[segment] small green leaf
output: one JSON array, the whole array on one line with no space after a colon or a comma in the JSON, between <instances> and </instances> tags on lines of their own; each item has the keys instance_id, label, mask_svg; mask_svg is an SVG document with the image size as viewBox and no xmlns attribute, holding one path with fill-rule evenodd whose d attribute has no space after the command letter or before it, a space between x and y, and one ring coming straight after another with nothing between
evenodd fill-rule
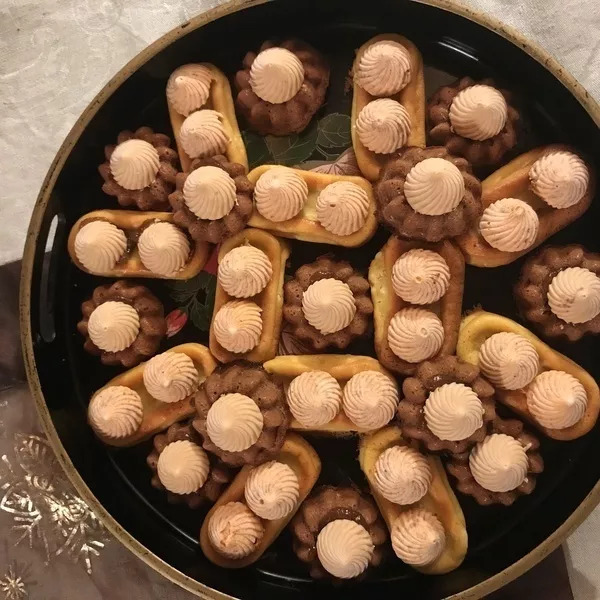
<instances>
[{"instance_id":1,"label":"small green leaf","mask_svg":"<svg viewBox=\"0 0 600 600\"><path fill-rule=\"evenodd\" d=\"M212 314L212 310L207 310L207 306L201 304L196 302L190 307L189 314L191 320L193 324L198 330L203 331L207 331L210 326L210 322Z\"/></svg>"},{"instance_id":2,"label":"small green leaf","mask_svg":"<svg viewBox=\"0 0 600 600\"><path fill-rule=\"evenodd\" d=\"M213 311L216 288L216 277L208 272L202 271L192 279L185 281L176 281L171 284L171 290L170 294L175 301L185 306L180 306L180 310L187 312L192 322L199 330L204 331L208 330Z\"/></svg>"},{"instance_id":3,"label":"small green leaf","mask_svg":"<svg viewBox=\"0 0 600 600\"><path fill-rule=\"evenodd\" d=\"M264 138L250 131L243 131L242 136L246 149L250 170L262 164L270 162L271 157Z\"/></svg>"},{"instance_id":4,"label":"small green leaf","mask_svg":"<svg viewBox=\"0 0 600 600\"><path fill-rule=\"evenodd\" d=\"M299 134L295 134L288 136L279 137L275 136L267 136L264 140L273 159L276 163L290 166L299 164L309 158L315 150L317 137L317 127L313 124Z\"/></svg>"},{"instance_id":5,"label":"small green leaf","mask_svg":"<svg viewBox=\"0 0 600 600\"><path fill-rule=\"evenodd\" d=\"M317 145L322 148L340 148L344 149L351 143L350 124L350 118L347 114L333 113L322 118L318 123Z\"/></svg>"}]
</instances>

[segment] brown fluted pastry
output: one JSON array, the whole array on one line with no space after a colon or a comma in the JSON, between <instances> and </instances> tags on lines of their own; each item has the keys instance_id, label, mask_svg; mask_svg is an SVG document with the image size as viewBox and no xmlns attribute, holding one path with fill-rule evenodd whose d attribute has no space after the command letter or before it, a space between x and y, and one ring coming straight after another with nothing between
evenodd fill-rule
<instances>
[{"instance_id":1,"label":"brown fluted pastry","mask_svg":"<svg viewBox=\"0 0 600 600\"><path fill-rule=\"evenodd\" d=\"M375 194L377 202L377 217L382 224L401 237L432 242L437 242L443 239L455 237L463 233L477 221L482 214L481 195L481 183L472 173L471 167L466 159L451 155L444 147L435 146L430 148L408 147L391 156L380 171L379 179L375 187ZM464 194L459 204L451 212L435 215L422 214L415 211L407 201L404 191L405 179L413 167L422 161L431 158L439 158L447 160L460 170L464 181Z\"/></svg>"},{"instance_id":2,"label":"brown fluted pastry","mask_svg":"<svg viewBox=\"0 0 600 600\"><path fill-rule=\"evenodd\" d=\"M514 419L507 420L496 417L492 423L491 434L503 434L515 438L525 449L528 461L526 478L517 488L504 492L496 492L485 489L474 479L469 464L470 452L453 455L446 464L447 470L456 480L456 488L464 494L472 496L479 505L501 504L507 506L511 505L519 496L531 494L536 486L536 475L540 474L544 468L543 459L539 452L539 441L537 437L525 431L522 421Z\"/></svg>"},{"instance_id":3,"label":"brown fluted pastry","mask_svg":"<svg viewBox=\"0 0 600 600\"><path fill-rule=\"evenodd\" d=\"M489 424L495 417L495 390L489 382L480 376L478 367L462 361L455 356L446 356L421 363L413 376L404 380L402 387L403 397L399 403L397 413L402 436L412 446L418 449L433 452L441 452L460 453L468 450L478 442L482 441L487 434ZM425 419L424 406L431 392L444 384L459 383L471 388L478 397L483 406L482 425L467 438L457 441L441 439L430 430Z\"/></svg>"},{"instance_id":4,"label":"brown fluted pastry","mask_svg":"<svg viewBox=\"0 0 600 600\"><path fill-rule=\"evenodd\" d=\"M235 82L238 93L236 99L236 106L246 119L251 129L262 135L286 135L303 131L310 122L313 116L323 103L329 82L329 66L322 54L308 44L299 40L285 40L280 45L267 40L261 45L259 52L275 47L280 47L290 51L300 60L304 69L304 80L298 92L289 100L280 104L275 104L261 99L252 89L250 82L250 71L257 56L256 52L248 52L243 61L243 69L236 73Z\"/></svg>"},{"instance_id":5,"label":"brown fluted pastry","mask_svg":"<svg viewBox=\"0 0 600 600\"><path fill-rule=\"evenodd\" d=\"M148 211L161 211L170 209L168 197L175 187L175 180L177 172L177 153L170 145L170 139L167 135L155 132L149 127L140 127L134 132L126 130L119 133L116 145L105 145L105 155L106 161L99 166L98 170L104 181L102 188L105 193L116 197L119 204L124 207L130 207L134 206L141 210ZM159 158L159 169L155 179L150 185L140 190L129 190L119 185L113 176L110 167L110 160L116 146L130 139L139 139L147 142L156 148Z\"/></svg>"},{"instance_id":6,"label":"brown fluted pastry","mask_svg":"<svg viewBox=\"0 0 600 600\"><path fill-rule=\"evenodd\" d=\"M459 156L463 156L474 166L498 166L507 152L516 145L518 137L518 125L520 118L518 110L512 105L512 94L505 89L497 88L493 79L484 79L477 82L469 77L463 77L452 84L440 87L429 100L427 108L429 129L428 133L431 140L436 144L444 145L450 153ZM461 136L453 128L450 119L450 106L459 92L474 85L485 85L495 88L505 99L507 108L506 121L500 132L492 137L480 141Z\"/></svg>"},{"instance_id":7,"label":"brown fluted pastry","mask_svg":"<svg viewBox=\"0 0 600 600\"><path fill-rule=\"evenodd\" d=\"M373 310L373 304L370 297L370 287L368 281L346 261L336 261L329 255L320 256L315 262L300 267L295 273L293 278L284 284L284 298L283 315L284 319L289 325L289 330L296 338L306 342L316 351L321 351L330 346L342 349L347 347L353 339L363 336L370 329ZM355 313L349 324L341 330L324 334L308 322L302 307L304 293L312 283L324 279L335 279L344 283L349 287L354 297Z\"/></svg>"},{"instance_id":8,"label":"brown fluted pastry","mask_svg":"<svg viewBox=\"0 0 600 600\"><path fill-rule=\"evenodd\" d=\"M385 552L384 545L388 537L387 531L376 506L372 499L362 494L354 488L344 487L323 486L315 491L301 506L291 524L294 551L300 560L310 565L310 576L316 579L333 576L325 570L317 553L317 538L322 529L331 522L340 519L346 519L354 522L364 527L370 536L374 548L367 567L376 567L382 562Z\"/></svg>"},{"instance_id":9,"label":"brown fluted pastry","mask_svg":"<svg viewBox=\"0 0 600 600\"><path fill-rule=\"evenodd\" d=\"M229 162L225 156L219 155L213 157L192 160L190 172L178 173L176 177L176 190L169 195L169 201L174 213L173 219L176 224L186 229L194 240L201 242L219 243L241 231L249 220L253 207L252 194L254 188L246 176L246 170L244 166L238 163ZM185 201L183 191L185 181L192 171L202 166L211 166L221 168L234 180L236 189L236 202L230 212L223 217L215 220L199 219L188 207Z\"/></svg>"},{"instance_id":10,"label":"brown fluted pastry","mask_svg":"<svg viewBox=\"0 0 600 600\"><path fill-rule=\"evenodd\" d=\"M568 323L557 316L550 308L548 301L548 292L549 286L555 276L564 269L574 267L586 269L600 277L600 254L588 252L582 245L574 245L546 247L526 261L522 268L520 278L517 283L514 290L515 299L524 318L530 322L543 335L549 337L564 337L572 342L578 340L587 333L596 334L600 333L600 313L590 320L580 323Z\"/></svg>"},{"instance_id":11,"label":"brown fluted pastry","mask_svg":"<svg viewBox=\"0 0 600 600\"><path fill-rule=\"evenodd\" d=\"M204 448L219 457L223 462L233 466L239 466L247 464L257 465L276 457L282 446L291 418L285 399L283 386L275 381L261 366L245 361L238 361L218 367L204 382L195 396L195 403L197 415L193 422L194 428L202 435ZM225 394L240 394L247 396L255 402L262 414L263 424L262 430L256 442L243 451L229 451L221 449L210 439L207 429L207 416L212 405Z\"/></svg>"},{"instance_id":12,"label":"brown fluted pastry","mask_svg":"<svg viewBox=\"0 0 600 600\"><path fill-rule=\"evenodd\" d=\"M81 304L82 318L77 325L78 331L85 337L84 348L90 354L99 355L102 363L108 365L121 365L125 367L131 367L152 356L156 353L162 340L166 334L166 323L163 305L146 287L134 284L126 280L119 280L114 283L96 287L91 298ZM97 307L108 301L122 302L133 307L139 315L139 330L135 339L128 347L116 352L111 352L100 349L91 339L88 330L88 324L90 316Z\"/></svg>"},{"instance_id":13,"label":"brown fluted pastry","mask_svg":"<svg viewBox=\"0 0 600 600\"><path fill-rule=\"evenodd\" d=\"M211 454L207 454L210 464L210 470L206 481L201 488L191 494L177 494L167 490L158 477L157 468L159 457L168 444L177 441L189 441L198 445L202 446L202 439L193 427L191 420L175 423L163 433L156 435L153 440L153 448L147 459L147 463L152 472L151 485L158 490L166 490L168 502L176 504L185 502L192 509L199 508L205 501L214 502L218 499L226 485L233 479L234 471Z\"/></svg>"}]
</instances>

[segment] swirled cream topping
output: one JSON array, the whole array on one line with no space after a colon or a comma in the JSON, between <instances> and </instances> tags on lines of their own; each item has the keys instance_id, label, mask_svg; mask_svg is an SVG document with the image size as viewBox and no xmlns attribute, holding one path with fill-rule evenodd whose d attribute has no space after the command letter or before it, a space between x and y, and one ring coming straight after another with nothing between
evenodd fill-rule
<instances>
[{"instance_id":1,"label":"swirled cream topping","mask_svg":"<svg viewBox=\"0 0 600 600\"><path fill-rule=\"evenodd\" d=\"M171 403L181 401L195 392L199 384L199 376L198 371L192 359L187 355L181 352L172 352L168 351L155 356L145 363L143 371L143 380L145 388L151 396L163 402Z\"/></svg>"},{"instance_id":2,"label":"swirled cream topping","mask_svg":"<svg viewBox=\"0 0 600 600\"><path fill-rule=\"evenodd\" d=\"M563 429L574 425L581 420L587 409L588 400L585 388L580 381L568 373L556 370L542 372L536 377L528 388L526 397L528 410L539 424L550 429Z\"/></svg>"},{"instance_id":3,"label":"swirled cream topping","mask_svg":"<svg viewBox=\"0 0 600 600\"><path fill-rule=\"evenodd\" d=\"M169 104L180 114L187 117L189 114L205 105L208 100L213 77L210 69L203 65L199 64L190 64L179 68L171 74L167 83L166 93Z\"/></svg>"},{"instance_id":4,"label":"swirled cream topping","mask_svg":"<svg viewBox=\"0 0 600 600\"><path fill-rule=\"evenodd\" d=\"M90 401L88 408L88 420L92 428L102 436L114 439L120 439L130 436L138 430L143 418L143 406L139 394L129 387L123 386L108 386L94 395Z\"/></svg>"},{"instance_id":5,"label":"swirled cream topping","mask_svg":"<svg viewBox=\"0 0 600 600\"><path fill-rule=\"evenodd\" d=\"M503 198L489 205L484 211L479 224L481 234L490 246L504 252L516 252L524 250L532 246L537 237L539 226L539 218L534 209L524 201L513 198Z\"/></svg>"},{"instance_id":6,"label":"swirled cream topping","mask_svg":"<svg viewBox=\"0 0 600 600\"><path fill-rule=\"evenodd\" d=\"M349 235L357 231L365 224L369 210L370 201L367 192L361 187L354 183L346 181L337 181L326 186L319 194L316 204L317 219L326 230L336 235L344 236Z\"/></svg>"},{"instance_id":7,"label":"swirled cream topping","mask_svg":"<svg viewBox=\"0 0 600 600\"><path fill-rule=\"evenodd\" d=\"M427 427L441 440L460 441L468 438L483 425L484 408L481 401L473 389L461 383L454 382L444 384L433 390L429 395L424 406L424 414Z\"/></svg>"},{"instance_id":8,"label":"swirled cream topping","mask_svg":"<svg viewBox=\"0 0 600 600\"><path fill-rule=\"evenodd\" d=\"M550 206L557 209L563 209L575 205L584 197L589 185L589 170L585 162L576 154L566 151L558 151L548 153L537 160L532 166L529 172L529 176L532 190Z\"/></svg>"},{"instance_id":9,"label":"swirled cream topping","mask_svg":"<svg viewBox=\"0 0 600 600\"><path fill-rule=\"evenodd\" d=\"M217 342L224 348L233 353L246 353L256 347L260 340L263 326L262 309L254 302L243 300L229 301L221 307L215 317L212 325Z\"/></svg>"},{"instance_id":10,"label":"swirled cream topping","mask_svg":"<svg viewBox=\"0 0 600 600\"><path fill-rule=\"evenodd\" d=\"M263 429L263 415L255 401L250 397L237 393L231 393L220 396L212 405L207 414L206 426L208 435L213 443L221 449L230 452L242 452L257 442Z\"/></svg>"},{"instance_id":11,"label":"swirled cream topping","mask_svg":"<svg viewBox=\"0 0 600 600\"><path fill-rule=\"evenodd\" d=\"M465 191L464 179L459 169L450 161L440 158L427 158L414 166L407 175L404 187L404 194L409 205L418 213L428 215L441 215L452 211L459 205L463 198Z\"/></svg>"},{"instance_id":12,"label":"swirled cream topping","mask_svg":"<svg viewBox=\"0 0 600 600\"><path fill-rule=\"evenodd\" d=\"M334 278L326 278L317 281L310 285L303 294L302 303L303 314L309 323L323 334L327 335L342 330L350 324L355 316L356 310L353 293L347 284Z\"/></svg>"},{"instance_id":13,"label":"swirled cream topping","mask_svg":"<svg viewBox=\"0 0 600 600\"><path fill-rule=\"evenodd\" d=\"M369 46L361 56L355 75L357 84L372 96L391 96L401 91L409 82L411 78L411 61L409 51L401 44L394 41L380 41Z\"/></svg>"},{"instance_id":14,"label":"swirled cream topping","mask_svg":"<svg viewBox=\"0 0 600 600\"><path fill-rule=\"evenodd\" d=\"M102 273L112 270L124 254L127 248L127 239L124 231L107 221L98 220L89 222L79 229L75 237L74 248L77 259L89 272Z\"/></svg>"},{"instance_id":15,"label":"swirled cream topping","mask_svg":"<svg viewBox=\"0 0 600 600\"><path fill-rule=\"evenodd\" d=\"M316 547L318 559L325 570L333 576L343 579L355 578L366 570L373 554L374 546L369 532L361 525L354 521L347 519L338 519L330 522L322 528L317 537Z\"/></svg>"},{"instance_id":16,"label":"swirled cream topping","mask_svg":"<svg viewBox=\"0 0 600 600\"><path fill-rule=\"evenodd\" d=\"M540 364L539 356L532 343L522 336L509 332L499 332L486 339L479 349L479 366L482 372L495 386L509 390L515 390L523 388L531 382L538 373Z\"/></svg>"},{"instance_id":17,"label":"swirled cream topping","mask_svg":"<svg viewBox=\"0 0 600 600\"><path fill-rule=\"evenodd\" d=\"M495 492L506 492L516 489L525 481L528 469L528 461L526 450L518 440L508 435L496 433L488 436L471 451L469 458L469 464L471 472L476 482L487 490Z\"/></svg>"},{"instance_id":18,"label":"swirled cream topping","mask_svg":"<svg viewBox=\"0 0 600 600\"><path fill-rule=\"evenodd\" d=\"M411 363L417 363L432 357L441 349L444 339L444 331L442 323L438 316L433 312L419 308L404 308L397 312L390 321L388 328L388 343L393 353L399 358Z\"/></svg>"},{"instance_id":19,"label":"swirled cream topping","mask_svg":"<svg viewBox=\"0 0 600 600\"><path fill-rule=\"evenodd\" d=\"M224 153L230 140L223 121L223 115L215 110L207 109L203 109L191 113L183 122L180 129L180 142L187 155L192 158L208 157Z\"/></svg>"},{"instance_id":20,"label":"swirled cream topping","mask_svg":"<svg viewBox=\"0 0 600 600\"><path fill-rule=\"evenodd\" d=\"M450 280L450 270L444 258L439 254L430 250L415 248L401 255L393 265L391 278L393 288L396 294L406 302L420 305L435 303L444 296L448 289Z\"/></svg>"},{"instance_id":21,"label":"swirled cream topping","mask_svg":"<svg viewBox=\"0 0 600 600\"><path fill-rule=\"evenodd\" d=\"M431 469L426 458L416 450L405 446L392 446L382 452L376 462L374 470L374 480L376 489L389 501L401 505L411 504L421 499L427 492L431 483L432 477Z\"/></svg>"},{"instance_id":22,"label":"swirled cream topping","mask_svg":"<svg viewBox=\"0 0 600 600\"><path fill-rule=\"evenodd\" d=\"M600 278L590 270L579 267L570 267L559 272L552 280L549 285L547 298L550 309L558 318L572 324L584 323L596 317L600 312Z\"/></svg>"},{"instance_id":23,"label":"swirled cream topping","mask_svg":"<svg viewBox=\"0 0 600 600\"><path fill-rule=\"evenodd\" d=\"M349 379L343 390L343 410L350 420L359 427L368 430L381 428L392 420L396 412L398 401L398 391L395 382L385 374L375 370L367 370L356 374Z\"/></svg>"},{"instance_id":24,"label":"swirled cream topping","mask_svg":"<svg viewBox=\"0 0 600 600\"><path fill-rule=\"evenodd\" d=\"M91 314L88 323L88 334L93 344L105 352L118 352L127 348L134 342L138 335L140 327L140 319L138 313L131 305L117 301L108 301L98 305Z\"/></svg>"},{"instance_id":25,"label":"swirled cream topping","mask_svg":"<svg viewBox=\"0 0 600 600\"><path fill-rule=\"evenodd\" d=\"M291 513L296 506L299 498L299 482L294 470L286 464L278 461L271 461L252 469L246 481L245 488L245 500L250 509L261 518L268 520L282 519Z\"/></svg>"},{"instance_id":26,"label":"swirled cream topping","mask_svg":"<svg viewBox=\"0 0 600 600\"><path fill-rule=\"evenodd\" d=\"M210 166L202 166L191 172L186 179L183 188L183 195L185 203L191 212L200 219L217 220L228 214L237 203L235 182L226 171L218 167Z\"/></svg>"},{"instance_id":27,"label":"swirled cream topping","mask_svg":"<svg viewBox=\"0 0 600 600\"><path fill-rule=\"evenodd\" d=\"M459 135L477 141L487 140L499 134L505 126L508 114L508 108L504 96L492 86L476 84L468 87L460 91L455 97L450 106L449 113L450 122L454 131Z\"/></svg>"},{"instance_id":28,"label":"swirled cream topping","mask_svg":"<svg viewBox=\"0 0 600 600\"><path fill-rule=\"evenodd\" d=\"M171 223L165 222L158 222L150 225L143 230L138 241L138 249L141 261L148 270L165 277L173 276L186 265L190 252L190 244L187 237L183 231Z\"/></svg>"},{"instance_id":29,"label":"swirled cream topping","mask_svg":"<svg viewBox=\"0 0 600 600\"><path fill-rule=\"evenodd\" d=\"M147 187L155 180L159 170L160 160L157 149L151 143L138 139L131 139L117 145L110 158L110 170L116 182L122 187L129 190L141 190Z\"/></svg>"},{"instance_id":30,"label":"swirled cream topping","mask_svg":"<svg viewBox=\"0 0 600 600\"><path fill-rule=\"evenodd\" d=\"M244 504L240 502L230 502L217 508L211 516L208 525L208 538L214 549L221 554L231 559L241 559L252 553L258 546L264 535L264 528L259 518Z\"/></svg>"},{"instance_id":31,"label":"swirled cream topping","mask_svg":"<svg viewBox=\"0 0 600 600\"><path fill-rule=\"evenodd\" d=\"M250 85L255 94L264 101L276 104L280 104L286 102L295 96L301 88L304 81L304 67L299 58L289 50L278 47L274 47L261 51L253 61L250 71Z\"/></svg>"},{"instance_id":32,"label":"swirled cream topping","mask_svg":"<svg viewBox=\"0 0 600 600\"><path fill-rule=\"evenodd\" d=\"M390 534L393 549L396 555L405 563L415 566L426 566L436 561L442 553L446 545L446 537L444 527L436 515L424 509L417 508L405 511L398 516L393 523Z\"/></svg>"},{"instance_id":33,"label":"swirled cream topping","mask_svg":"<svg viewBox=\"0 0 600 600\"><path fill-rule=\"evenodd\" d=\"M362 144L371 151L378 154L389 154L406 145L411 131L411 120L410 115L403 105L396 101L388 98L382 98L368 102L360 112L356 121L356 131Z\"/></svg>"},{"instance_id":34,"label":"swirled cream topping","mask_svg":"<svg viewBox=\"0 0 600 600\"><path fill-rule=\"evenodd\" d=\"M256 208L263 217L274 222L281 222L293 218L301 212L308 198L308 187L306 181L292 169L284 167L276 167L269 169L260 176L256 183L254 191L254 197Z\"/></svg>"},{"instance_id":35,"label":"swirled cream topping","mask_svg":"<svg viewBox=\"0 0 600 600\"><path fill-rule=\"evenodd\" d=\"M246 298L257 295L266 287L272 276L273 272L271 263L267 255L259 249L250 245L245 245L234 248L225 255L219 264L218 271L218 280L223 289L231 296L238 298Z\"/></svg>"},{"instance_id":36,"label":"swirled cream topping","mask_svg":"<svg viewBox=\"0 0 600 600\"><path fill-rule=\"evenodd\" d=\"M169 491L176 494L190 494L197 491L203 486L207 479L210 467L208 458L204 450L198 445L188 440L178 440L168 444L160 454L157 463L157 471L158 477L163 486Z\"/></svg>"},{"instance_id":37,"label":"swirled cream topping","mask_svg":"<svg viewBox=\"0 0 600 600\"><path fill-rule=\"evenodd\" d=\"M337 416L342 402L342 393L339 383L330 374L323 371L306 371L293 379L288 387L287 394L288 405L293 416L303 427L317 427L327 424Z\"/></svg>"}]
</instances>

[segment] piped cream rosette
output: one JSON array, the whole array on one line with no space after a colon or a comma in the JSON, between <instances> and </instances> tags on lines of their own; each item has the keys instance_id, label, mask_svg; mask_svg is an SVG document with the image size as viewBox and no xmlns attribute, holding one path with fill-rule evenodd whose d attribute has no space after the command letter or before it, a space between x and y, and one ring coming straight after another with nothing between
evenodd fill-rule
<instances>
[{"instance_id":1,"label":"piped cream rosette","mask_svg":"<svg viewBox=\"0 0 600 600\"><path fill-rule=\"evenodd\" d=\"M486 377L496 380L496 398L549 437L564 441L578 438L590 431L596 423L600 410L600 391L592 376L570 359L550 347L525 328L508 318L478 309L464 318L461 323L456 354L463 360L479 366ZM512 333L511 338L501 339L498 334ZM513 359L518 352L520 357L518 361ZM512 346L505 352L507 343ZM516 380L514 386L509 383Z\"/></svg>"}]
</instances>

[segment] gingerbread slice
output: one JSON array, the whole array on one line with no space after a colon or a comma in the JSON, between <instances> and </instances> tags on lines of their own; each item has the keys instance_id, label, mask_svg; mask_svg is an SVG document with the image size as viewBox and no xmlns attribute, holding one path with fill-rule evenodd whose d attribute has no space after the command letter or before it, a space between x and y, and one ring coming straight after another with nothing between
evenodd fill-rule
<instances>
[{"instance_id":1,"label":"gingerbread slice","mask_svg":"<svg viewBox=\"0 0 600 600\"><path fill-rule=\"evenodd\" d=\"M375 482L375 466L380 455L386 450L394 446L407 446L398 427L390 426L361 438L359 449L359 463L369 483L371 492L390 531L394 522L402 513L415 508L424 510L434 514L443 526L445 534L445 546L440 555L431 563L424 566L415 566L416 569L426 574L443 574L456 569L463 561L467 551L468 541L465 519L461 508L449 483L443 466L439 458L431 455L426 456L432 476L428 492L417 502L407 505L396 504L388 500L379 492Z\"/></svg>"},{"instance_id":2,"label":"gingerbread slice","mask_svg":"<svg viewBox=\"0 0 600 600\"><path fill-rule=\"evenodd\" d=\"M550 371L562 371L572 376L582 384L587 396L587 406L581 419L572 426L561 429L553 429L542 426L534 417L528 407L526 389L507 390L496 385L496 396L499 401L507 406L522 418L553 439L564 441L576 439L586 434L595 426L600 410L600 391L593 377L573 361L555 350L543 342L528 330L510 319L496 314L478 310L465 317L461 323L457 348L457 355L463 360L475 365L480 365L480 348L494 334L505 332L516 334L528 340L534 347L539 357L539 367L538 374Z\"/></svg>"},{"instance_id":3,"label":"gingerbread slice","mask_svg":"<svg viewBox=\"0 0 600 600\"><path fill-rule=\"evenodd\" d=\"M256 562L276 539L292 518L317 481L321 468L321 462L315 450L302 437L289 432L276 459L277 462L285 464L293 470L298 482L298 497L292 510L282 518L268 520L256 516L262 526L263 536L250 553L240 558L231 558L219 552L211 542L209 534L209 525L215 512L229 503L241 503L249 508L245 498L245 486L248 478L254 469L259 468L248 465L244 466L205 517L200 533L200 546L205 556L216 565L227 568L241 568Z\"/></svg>"}]
</instances>

